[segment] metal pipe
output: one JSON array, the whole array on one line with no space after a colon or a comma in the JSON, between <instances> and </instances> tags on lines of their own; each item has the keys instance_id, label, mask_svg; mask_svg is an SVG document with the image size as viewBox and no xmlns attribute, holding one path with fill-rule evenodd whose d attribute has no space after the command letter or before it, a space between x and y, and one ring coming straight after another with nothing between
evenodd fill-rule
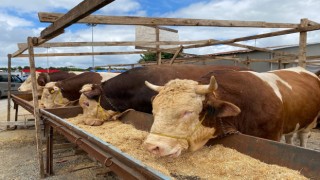
<instances>
[{"instance_id":1,"label":"metal pipe","mask_svg":"<svg viewBox=\"0 0 320 180\"><path fill-rule=\"evenodd\" d=\"M78 145L84 150L93 156L103 164L104 164L107 159L108 158L112 157L113 166L108 167L115 172L122 176L130 176L139 177L138 180L144 177L148 179L170 179L170 178L151 168L142 164L142 163L131 157L125 154L112 145L92 135L69 123L57 116L47 111L48 110L41 109L40 112L42 116L48 118L48 122L54 126L53 128L57 129L58 131L62 131L67 138Z\"/></svg>"}]
</instances>

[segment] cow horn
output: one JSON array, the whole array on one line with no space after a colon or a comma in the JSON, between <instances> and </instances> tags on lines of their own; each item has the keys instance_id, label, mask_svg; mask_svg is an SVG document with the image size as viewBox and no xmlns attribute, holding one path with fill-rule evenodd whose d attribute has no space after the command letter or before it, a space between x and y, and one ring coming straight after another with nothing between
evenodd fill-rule
<instances>
[{"instance_id":1,"label":"cow horn","mask_svg":"<svg viewBox=\"0 0 320 180\"><path fill-rule=\"evenodd\" d=\"M212 91L217 89L218 87L218 85L214 76L211 76L210 81L211 82L207 85L198 85L196 88L196 93L199 94L206 94L212 92Z\"/></svg>"},{"instance_id":2,"label":"cow horn","mask_svg":"<svg viewBox=\"0 0 320 180\"><path fill-rule=\"evenodd\" d=\"M151 89L157 92L159 92L161 90L162 86L158 86L150 83L147 81L145 81L145 85L149 87Z\"/></svg>"}]
</instances>

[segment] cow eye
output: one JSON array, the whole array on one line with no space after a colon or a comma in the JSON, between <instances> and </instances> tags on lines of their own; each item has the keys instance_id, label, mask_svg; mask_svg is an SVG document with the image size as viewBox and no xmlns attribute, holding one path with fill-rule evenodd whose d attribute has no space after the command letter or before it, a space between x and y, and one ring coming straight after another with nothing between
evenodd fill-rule
<instances>
[{"instance_id":1,"label":"cow eye","mask_svg":"<svg viewBox=\"0 0 320 180\"><path fill-rule=\"evenodd\" d=\"M189 111L185 111L182 113L182 117L187 117L191 115L192 113L193 115L193 111L187 110Z\"/></svg>"}]
</instances>

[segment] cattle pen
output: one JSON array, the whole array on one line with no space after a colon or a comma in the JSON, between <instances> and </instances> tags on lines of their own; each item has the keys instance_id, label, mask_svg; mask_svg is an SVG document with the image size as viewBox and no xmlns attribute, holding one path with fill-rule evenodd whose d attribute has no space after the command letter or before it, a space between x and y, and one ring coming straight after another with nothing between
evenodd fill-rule
<instances>
[{"instance_id":1,"label":"cattle pen","mask_svg":"<svg viewBox=\"0 0 320 180\"><path fill-rule=\"evenodd\" d=\"M8 106L7 120L9 125L15 123L10 123L10 98L15 104L17 115L18 105L34 114L36 133L40 176L53 175L53 133L53 129L57 130L73 143L97 159L100 163L109 168L121 177L131 179L168 179L168 177L134 159L111 145L66 122L64 119L81 113L81 109L77 107L50 109L40 109L38 101L38 97L35 72L35 57L62 56L120 55L131 54L141 54L153 52L157 54L157 61L146 65L153 65L183 63L191 63L217 61L231 61L235 64L249 67L251 63L268 62L282 64L297 64L304 67L309 63L319 63L320 56L306 56L307 32L320 29L319 24L307 19L302 19L299 24L285 23L274 23L254 21L241 21L171 18L127 17L106 16L89 14L112 2L112 0L85 0L65 14L51 13L39 13L40 21L53 23L44 29L39 37L27 37L27 43L20 43L18 51L8 55L8 69L10 78L12 58L29 58L30 67L33 87L32 94L10 94L11 81L9 77ZM283 144L245 135L237 134L214 141L208 144L222 144L227 147L231 147L243 153L270 164L276 164L300 171L305 176L311 178L318 178L320 169L320 156L319 152ZM47 42L63 33L65 28L75 23L81 23L121 25L137 25L154 27L156 34L156 41L98 42ZM164 26L191 26L224 27L234 28L238 27L253 28L286 28L284 30L268 33L225 40L219 40L213 39L193 41L160 41L159 31ZM242 59L237 57L214 55L198 55L183 53L182 49L187 49L218 45L222 44L275 54L274 59L260 59L246 58ZM299 33L299 54L275 51L270 49L240 44L238 42L284 35L294 33ZM156 48L143 48L139 51L117 52L90 52L34 54L34 48L58 47L99 46L146 46L151 44ZM137 112L130 113L123 117L123 122L131 123L138 129L148 131L152 123L152 115ZM44 165L43 160L41 134L40 121L44 121L46 137L46 160ZM164 52L174 53L174 58L167 60L162 60L160 54ZM161 48L162 45L176 45L176 48ZM272 156L262 152L266 151L273 152ZM179 54L186 57L178 58ZM34 103L27 103L31 99ZM133 68L136 64L130 64ZM286 152L286 158L282 155ZM22 53L28 50L27 54Z\"/></svg>"}]
</instances>

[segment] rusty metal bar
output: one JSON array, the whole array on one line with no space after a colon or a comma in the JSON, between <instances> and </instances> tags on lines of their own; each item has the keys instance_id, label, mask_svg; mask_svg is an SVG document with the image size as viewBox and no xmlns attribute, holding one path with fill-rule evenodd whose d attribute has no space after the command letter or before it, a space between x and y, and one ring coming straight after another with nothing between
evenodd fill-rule
<instances>
[{"instance_id":1,"label":"rusty metal bar","mask_svg":"<svg viewBox=\"0 0 320 180\"><path fill-rule=\"evenodd\" d=\"M51 125L45 124L46 140L47 138L46 149L46 175L49 176L53 174L53 129Z\"/></svg>"},{"instance_id":2,"label":"rusty metal bar","mask_svg":"<svg viewBox=\"0 0 320 180\"><path fill-rule=\"evenodd\" d=\"M12 101L15 102L13 103L19 105L25 109L29 112L33 114L34 110L34 108L31 102L28 101L30 97L32 101L32 94L30 93L13 93L15 94L11 94Z\"/></svg>"},{"instance_id":3,"label":"rusty metal bar","mask_svg":"<svg viewBox=\"0 0 320 180\"><path fill-rule=\"evenodd\" d=\"M40 112L43 118L47 118L48 124L61 133L68 139L72 142L76 144L85 151L94 157L103 164L107 166L109 165L109 168L120 176L126 179L170 179L170 178L156 171L149 167L144 165L140 162L129 156L123 153L115 147L105 142L100 139L89 134L77 127L67 122L54 114L50 113L48 109L43 111L41 108Z\"/></svg>"},{"instance_id":4,"label":"rusty metal bar","mask_svg":"<svg viewBox=\"0 0 320 180\"><path fill-rule=\"evenodd\" d=\"M248 155L259 160L269 164L275 164L293 169L298 171L305 176L312 179L318 179L320 170L320 152L282 143L278 142L255 137L250 136L242 134L236 134L220 139L215 139L208 142L207 145L221 144L227 147L235 149L240 152Z\"/></svg>"}]
</instances>

